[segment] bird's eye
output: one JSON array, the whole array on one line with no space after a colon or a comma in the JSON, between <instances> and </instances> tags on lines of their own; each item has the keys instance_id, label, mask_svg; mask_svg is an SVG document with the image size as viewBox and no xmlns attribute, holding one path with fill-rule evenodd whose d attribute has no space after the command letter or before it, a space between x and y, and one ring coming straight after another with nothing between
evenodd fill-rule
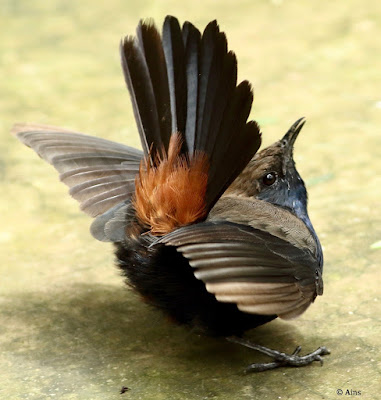
<instances>
[{"instance_id":1,"label":"bird's eye","mask_svg":"<svg viewBox=\"0 0 381 400\"><path fill-rule=\"evenodd\" d=\"M277 178L277 174L274 172L268 172L270 173L266 173L263 177L262 180L265 186L270 186L275 183L275 182Z\"/></svg>"}]
</instances>

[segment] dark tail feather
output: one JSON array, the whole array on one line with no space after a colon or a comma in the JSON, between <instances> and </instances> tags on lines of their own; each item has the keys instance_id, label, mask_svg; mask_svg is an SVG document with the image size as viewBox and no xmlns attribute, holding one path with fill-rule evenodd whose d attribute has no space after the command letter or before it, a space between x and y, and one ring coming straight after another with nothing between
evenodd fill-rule
<instances>
[{"instance_id":1,"label":"dark tail feather","mask_svg":"<svg viewBox=\"0 0 381 400\"><path fill-rule=\"evenodd\" d=\"M204 127L207 140L205 146L213 154L216 143L216 135L222 128L222 122L226 108L228 105L228 101L233 94L237 83L237 61L234 53L230 52L223 55L222 68L219 81L216 90L215 98L213 104L214 111L213 116L208 122L210 123Z\"/></svg>"},{"instance_id":2,"label":"dark tail feather","mask_svg":"<svg viewBox=\"0 0 381 400\"><path fill-rule=\"evenodd\" d=\"M198 29L194 27L191 23L185 22L183 26L183 39L185 47L185 59L187 83L187 115L185 133L185 140L187 144L187 148L190 154L194 154L197 128L198 102L199 80L199 65L200 51L201 35Z\"/></svg>"},{"instance_id":3,"label":"dark tail feather","mask_svg":"<svg viewBox=\"0 0 381 400\"><path fill-rule=\"evenodd\" d=\"M120 49L122 66L127 86L131 97L134 113L138 128L143 148L146 155L150 153L155 154L156 150L160 149L163 145L167 148L171 132L170 102L167 76L162 45L160 35L155 26L151 23L140 22L137 31L138 40L132 37L126 37L121 43Z\"/></svg>"},{"instance_id":4,"label":"dark tail feather","mask_svg":"<svg viewBox=\"0 0 381 400\"><path fill-rule=\"evenodd\" d=\"M181 29L177 19L168 15L165 19L163 27L163 45L165 56L167 69L172 119L172 133L180 132L184 134L187 114L187 85L186 78L185 51Z\"/></svg>"},{"instance_id":5,"label":"dark tail feather","mask_svg":"<svg viewBox=\"0 0 381 400\"><path fill-rule=\"evenodd\" d=\"M153 23L144 23L141 21L137 29L137 33L140 47L144 53L145 58L149 72L156 103L156 110L160 129L161 141L166 149L168 146L172 129L171 126L170 94L168 88L168 83L167 72L165 62L165 57L160 34Z\"/></svg>"},{"instance_id":6,"label":"dark tail feather","mask_svg":"<svg viewBox=\"0 0 381 400\"><path fill-rule=\"evenodd\" d=\"M196 147L210 154L211 154L216 141L216 137L219 132L221 119L225 109L227 101L236 84L236 65L233 65L233 70L228 71L229 75L223 75L227 61L227 44L225 35L220 33L216 21L212 21L206 28L203 35L201 45L200 85L199 98L199 103ZM226 93L225 88L229 90Z\"/></svg>"},{"instance_id":7,"label":"dark tail feather","mask_svg":"<svg viewBox=\"0 0 381 400\"><path fill-rule=\"evenodd\" d=\"M219 71L217 68L212 71L213 59L215 55L218 42L218 37L219 29L216 21L213 21L208 24L203 33L201 42L200 61L199 87L198 100L198 116L197 121L196 148L202 150L206 150L204 143L207 139L202 137L204 117L209 119L210 115L205 115L205 110L207 103L213 101L215 95L214 91L208 91L208 87L212 86L212 83L218 79Z\"/></svg>"}]
</instances>

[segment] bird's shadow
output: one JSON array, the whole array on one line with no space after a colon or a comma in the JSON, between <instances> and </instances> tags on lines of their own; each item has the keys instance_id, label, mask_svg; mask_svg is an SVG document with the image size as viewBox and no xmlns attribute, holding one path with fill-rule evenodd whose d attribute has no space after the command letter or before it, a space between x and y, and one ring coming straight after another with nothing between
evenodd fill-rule
<instances>
[{"instance_id":1,"label":"bird's shadow","mask_svg":"<svg viewBox=\"0 0 381 400\"><path fill-rule=\"evenodd\" d=\"M1 313L7 317L7 327L14 327L12 334L3 336L7 350L53 367L60 367L64 364L77 365L82 370L91 370L100 365L113 365L113 368L125 368L127 363L142 371L149 369L154 365L164 369L177 363L187 371L218 370L222 373L241 372L247 363L265 361L265 357L221 339L199 336L182 327L169 323L163 315L140 301L136 295L122 287L97 284L76 284L64 289L16 294L2 305ZM255 342L292 351L294 346L302 337L292 325L281 322L274 322L250 332L250 339Z\"/></svg>"}]
</instances>

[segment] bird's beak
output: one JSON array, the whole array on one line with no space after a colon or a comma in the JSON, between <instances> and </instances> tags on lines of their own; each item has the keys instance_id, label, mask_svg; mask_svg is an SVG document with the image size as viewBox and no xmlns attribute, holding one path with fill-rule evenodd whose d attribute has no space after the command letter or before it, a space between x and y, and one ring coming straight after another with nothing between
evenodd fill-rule
<instances>
[{"instance_id":1,"label":"bird's beak","mask_svg":"<svg viewBox=\"0 0 381 400\"><path fill-rule=\"evenodd\" d=\"M283 147L288 150L287 152L292 159L293 148L294 144L299 133L304 125L306 121L304 117L302 117L295 122L284 136L281 141Z\"/></svg>"},{"instance_id":2,"label":"bird's beak","mask_svg":"<svg viewBox=\"0 0 381 400\"><path fill-rule=\"evenodd\" d=\"M294 145L295 141L303 127L306 121L307 120L303 117L304 118L299 118L291 127L280 142L282 146L284 149L284 155L287 161L286 160L287 165L289 163L293 164L293 155Z\"/></svg>"}]
</instances>

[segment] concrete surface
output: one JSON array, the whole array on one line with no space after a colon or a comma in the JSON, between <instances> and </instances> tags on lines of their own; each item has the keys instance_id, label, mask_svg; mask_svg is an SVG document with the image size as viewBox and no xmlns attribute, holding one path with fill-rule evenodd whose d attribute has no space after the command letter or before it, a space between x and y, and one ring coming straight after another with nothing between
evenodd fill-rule
<instances>
[{"instance_id":1,"label":"concrete surface","mask_svg":"<svg viewBox=\"0 0 381 400\"><path fill-rule=\"evenodd\" d=\"M140 399L144 400L171 399L296 399L381 398L380 369L381 326L380 321L381 199L381 98L380 61L381 3L377 0L336 2L308 1L203 1L200 5L170 0L148 1L51 1L1 0L0 5L0 71L0 133L1 137L0 188L1 225L0 234L0 399ZM26 121L59 125L138 146L138 137L119 65L118 43L121 36L133 32L140 17L153 17L160 22L168 12L201 26L217 17L239 59L241 79L247 78L254 83L256 97L253 115L262 124L265 145L278 139L298 117L307 116L307 123L296 145L296 162L309 187L311 218L321 239L325 253L325 293L300 319L288 322L276 321L247 334L253 341L290 352L299 344L306 353L323 344L332 349L322 368L317 364L301 369L283 369L245 376L242 372L246 364L267 358L221 340L200 337L167 322L165 318L144 304L127 288L114 265L111 246L94 241L88 232L89 218L81 213L52 169L8 134L13 122ZM130 389L124 394L118 393L123 385Z\"/></svg>"}]
</instances>

